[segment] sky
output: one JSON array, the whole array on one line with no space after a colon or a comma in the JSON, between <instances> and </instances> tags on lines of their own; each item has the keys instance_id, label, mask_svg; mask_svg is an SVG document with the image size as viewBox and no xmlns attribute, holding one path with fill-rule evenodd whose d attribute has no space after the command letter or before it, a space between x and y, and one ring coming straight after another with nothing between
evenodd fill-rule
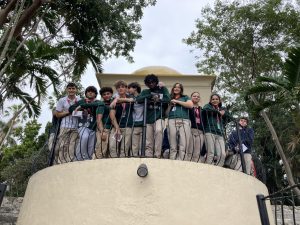
<instances>
[{"instance_id":1,"label":"sky","mask_svg":"<svg viewBox=\"0 0 300 225\"><path fill-rule=\"evenodd\" d=\"M191 53L192 47L186 45L182 40L183 38L187 38L193 30L195 30L196 19L201 17L201 9L209 4L213 4L213 0L157 0L156 6L144 8L144 14L141 23L142 30L141 32L142 38L136 42L136 46L134 50L131 54L134 60L134 63L130 63L124 58L111 58L103 62L103 73L127 73L129 74L143 67L150 66L166 66L176 70L183 74L197 74L195 54ZM92 66L89 65L82 79L82 83L83 87L93 85L100 89ZM43 124L51 120L51 113L47 104L43 107L41 116L39 117L38 121Z\"/></svg>"}]
</instances>

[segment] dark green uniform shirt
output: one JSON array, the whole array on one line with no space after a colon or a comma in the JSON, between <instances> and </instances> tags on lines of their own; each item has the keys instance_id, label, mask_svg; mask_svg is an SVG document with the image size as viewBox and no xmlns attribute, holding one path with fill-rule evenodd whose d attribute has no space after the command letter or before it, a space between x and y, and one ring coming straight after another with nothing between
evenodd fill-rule
<instances>
[{"instance_id":1,"label":"dark green uniform shirt","mask_svg":"<svg viewBox=\"0 0 300 225\"><path fill-rule=\"evenodd\" d=\"M226 109L224 107L220 107L218 111L216 108L214 108L211 104L207 104L203 107L202 114L202 119L204 127L205 132L207 133L207 132L222 136L223 134L224 136L224 126L233 119ZM222 117L219 111L221 110L225 110L225 113Z\"/></svg>"},{"instance_id":2,"label":"dark green uniform shirt","mask_svg":"<svg viewBox=\"0 0 300 225\"><path fill-rule=\"evenodd\" d=\"M112 124L109 116L110 110L110 103L112 102L104 102L104 105L103 106L99 106L97 109L96 114L99 115L97 114L102 114L102 119L103 127L106 129L111 129Z\"/></svg>"},{"instance_id":3,"label":"dark green uniform shirt","mask_svg":"<svg viewBox=\"0 0 300 225\"><path fill-rule=\"evenodd\" d=\"M189 108L184 107L179 104L173 105L169 113L168 118L171 119L181 118L182 119L189 119ZM185 95L186 96L182 96L178 99L177 100L184 102L186 102L191 99L189 97Z\"/></svg>"},{"instance_id":4,"label":"dark green uniform shirt","mask_svg":"<svg viewBox=\"0 0 300 225\"><path fill-rule=\"evenodd\" d=\"M88 100L86 99L81 99L77 103L73 104L69 109L70 114L71 113L79 106L81 106L81 108L87 113L83 113L83 118L79 120L79 124L82 126L85 126L90 129L95 131L97 127L96 120L96 112L98 107L100 106L104 106L104 104L102 101L98 100L96 100L92 102L88 102Z\"/></svg>"},{"instance_id":5,"label":"dark green uniform shirt","mask_svg":"<svg viewBox=\"0 0 300 225\"><path fill-rule=\"evenodd\" d=\"M143 90L139 96L137 96L136 101L139 103L144 103L144 102L146 98L148 99L147 110L147 121L146 119L147 124L153 124L156 120L165 118L165 112L167 108L167 104L169 103L170 99L170 95L168 90L165 86L161 88L157 87L156 88L152 90L148 89ZM155 95L158 96L159 101L155 102L153 100Z\"/></svg>"}]
</instances>

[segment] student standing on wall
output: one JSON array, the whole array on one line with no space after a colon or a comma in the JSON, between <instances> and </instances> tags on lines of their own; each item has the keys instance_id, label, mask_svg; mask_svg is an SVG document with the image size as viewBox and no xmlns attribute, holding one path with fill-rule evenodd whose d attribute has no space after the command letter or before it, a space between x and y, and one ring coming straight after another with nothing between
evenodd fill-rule
<instances>
[{"instance_id":1,"label":"student standing on wall","mask_svg":"<svg viewBox=\"0 0 300 225\"><path fill-rule=\"evenodd\" d=\"M113 126L110 137L110 141L109 146L110 157L114 158L117 157L126 157L129 155L129 151L131 144L131 137L133 120L132 116L133 110L133 103L130 99L130 97L127 93L127 84L124 80L119 80L114 85L117 91L118 95L111 105L113 107L110 111L110 118L112 122ZM128 102L124 100L120 103L118 103L118 98L123 99L128 99Z\"/></svg>"},{"instance_id":2,"label":"student standing on wall","mask_svg":"<svg viewBox=\"0 0 300 225\"><path fill-rule=\"evenodd\" d=\"M188 148L191 132L190 126L191 128L191 123L189 117L189 111L193 106L193 104L189 97L183 94L183 85L179 83L175 83L171 91L171 99L170 104L168 110L168 129L170 148L170 159L186 160L187 156Z\"/></svg>"},{"instance_id":3,"label":"student standing on wall","mask_svg":"<svg viewBox=\"0 0 300 225\"><path fill-rule=\"evenodd\" d=\"M112 127L111 122L109 115L110 111L110 105L112 100L113 90L111 87L102 87L99 92L102 98L104 105L104 107L98 107L96 113L97 115L96 120L97 118L97 123L96 140L97 138L95 149L95 153L94 158L103 158L107 157L108 151L109 139L111 127Z\"/></svg>"},{"instance_id":4,"label":"student standing on wall","mask_svg":"<svg viewBox=\"0 0 300 225\"><path fill-rule=\"evenodd\" d=\"M248 118L242 116L239 120L239 124L238 124L241 141L241 148L243 149L240 149L240 145L239 140L238 133L235 129L230 135L229 138L228 145L231 151L236 155L232 157L232 162L230 163L230 167L235 170L242 171L241 161L241 157L240 152L243 151L244 155L246 169L246 173L250 175L251 169L251 164L252 160L251 151L254 138L254 131L252 128L248 127Z\"/></svg>"},{"instance_id":5,"label":"student standing on wall","mask_svg":"<svg viewBox=\"0 0 300 225\"><path fill-rule=\"evenodd\" d=\"M70 162L74 159L74 155L76 144L78 140L78 117L73 117L69 110L70 106L74 105L79 101L80 97L76 96L77 88L76 84L71 82L67 84L66 88L67 96L59 99L56 106L56 110L55 115L57 118L61 118L61 122L59 134L57 139L57 143L55 149L55 162L58 163Z\"/></svg>"},{"instance_id":6,"label":"student standing on wall","mask_svg":"<svg viewBox=\"0 0 300 225\"><path fill-rule=\"evenodd\" d=\"M79 143L76 149L75 157L77 161L83 160L92 159L93 153L94 153L96 134L95 135L97 126L96 121L96 111L98 107L104 107L104 103L96 99L98 92L95 86L88 86L85 91L85 98L80 100L69 108L70 113L76 112L74 113L81 112L80 115L82 119L79 130Z\"/></svg>"},{"instance_id":7,"label":"student standing on wall","mask_svg":"<svg viewBox=\"0 0 300 225\"><path fill-rule=\"evenodd\" d=\"M191 122L191 135L189 144L188 159L194 162L201 162L203 161L201 155L200 157L200 152L203 146L204 142L203 125L201 113L202 113L202 108L199 103L200 103L200 93L198 92L194 92L191 94L191 98L193 103L193 108L189 110L189 115Z\"/></svg>"},{"instance_id":8,"label":"student standing on wall","mask_svg":"<svg viewBox=\"0 0 300 225\"><path fill-rule=\"evenodd\" d=\"M224 127L231 119L231 117L227 110L222 106L221 99L220 95L216 94L212 94L210 97L210 102L203 107L202 113L202 117L205 134L205 143L207 150L206 158L205 163L212 164L223 167L226 155L225 148L224 131Z\"/></svg>"},{"instance_id":9,"label":"student standing on wall","mask_svg":"<svg viewBox=\"0 0 300 225\"><path fill-rule=\"evenodd\" d=\"M133 118L132 138L132 142L131 155L135 157L140 156L141 144L142 140L143 126L143 121L144 105L136 102L134 103ZM140 84L136 82L133 82L128 85L128 91L131 96L134 100L135 101L137 97L141 92L141 88Z\"/></svg>"},{"instance_id":10,"label":"student standing on wall","mask_svg":"<svg viewBox=\"0 0 300 225\"><path fill-rule=\"evenodd\" d=\"M148 100L147 109L147 116L146 121L147 125L146 132L146 147L145 151L146 157L152 157L161 158L162 150L163 131L165 126L165 112L167 108L167 103L169 103L170 99L169 91L165 86L159 85L159 81L157 76L153 74L150 74L145 77L144 82L148 89L144 89L138 97L137 95L136 101L139 103L143 103L146 99Z\"/></svg>"},{"instance_id":11,"label":"student standing on wall","mask_svg":"<svg viewBox=\"0 0 300 225\"><path fill-rule=\"evenodd\" d=\"M136 157L140 155L142 136L143 128L143 121L144 105L136 102L137 95L138 96L141 92L141 87L139 83L137 82L133 82L128 85L128 98L120 98L119 96L115 98L115 99L111 105L113 109L117 103L133 103L133 111L132 115L133 119L132 129L131 140L131 151L130 156Z\"/></svg>"}]
</instances>

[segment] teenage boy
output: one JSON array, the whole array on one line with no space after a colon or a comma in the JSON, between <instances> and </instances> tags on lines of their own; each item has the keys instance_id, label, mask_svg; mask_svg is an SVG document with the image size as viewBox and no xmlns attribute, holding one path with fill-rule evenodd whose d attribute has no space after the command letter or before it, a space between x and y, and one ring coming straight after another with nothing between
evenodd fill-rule
<instances>
[{"instance_id":1,"label":"teenage boy","mask_svg":"<svg viewBox=\"0 0 300 225\"><path fill-rule=\"evenodd\" d=\"M76 149L76 160L82 160L91 159L94 152L95 142L95 132L97 127L96 120L96 111L98 107L103 107L104 103L96 99L98 93L96 87L92 86L88 86L85 91L85 98L78 101L78 103L70 107L69 112L73 113L74 110L75 115L82 117L81 126L79 129L79 144Z\"/></svg>"},{"instance_id":2,"label":"teenage boy","mask_svg":"<svg viewBox=\"0 0 300 225\"><path fill-rule=\"evenodd\" d=\"M133 103L129 100L127 100L131 102L125 102L118 103L117 99L110 105L113 107L110 111L110 118L113 126L110 137L109 149L110 153L110 157L114 158L117 157L124 157L129 155L129 151L131 143L131 128L133 123L132 118L133 107ZM118 95L119 96L115 98L125 99L130 98L127 94L127 84L124 80L119 80L114 85L117 91Z\"/></svg>"},{"instance_id":3,"label":"teenage boy","mask_svg":"<svg viewBox=\"0 0 300 225\"><path fill-rule=\"evenodd\" d=\"M79 101L80 97L76 96L77 91L77 87L75 83L68 83L66 87L67 96L59 99L56 106L56 110L54 114L57 118L61 119L60 131L57 139L57 143L55 149L55 162L58 163L71 162L74 158L74 154L76 143L78 140L78 118L73 116L69 112L69 107L75 104Z\"/></svg>"},{"instance_id":4,"label":"teenage boy","mask_svg":"<svg viewBox=\"0 0 300 225\"><path fill-rule=\"evenodd\" d=\"M163 136L163 132L165 125L164 118L165 120L165 112L170 101L170 96L169 92L167 88L161 85L159 85L159 81L157 76L153 74L150 74L145 77L144 82L148 89L144 89L138 97L137 95L136 101L139 103L143 103L146 99L148 100L147 109L147 116L146 121L147 125L146 132L146 152L145 150L146 157L154 157L161 158Z\"/></svg>"},{"instance_id":5,"label":"teenage boy","mask_svg":"<svg viewBox=\"0 0 300 225\"><path fill-rule=\"evenodd\" d=\"M132 139L132 153L131 151L132 156L136 157L140 155L142 136L143 128L142 130L143 124L143 118L144 108L143 104L140 104L136 102L134 104L133 116L133 120ZM134 101L141 92L141 87L139 83L137 82L133 82L128 85L128 92L134 100Z\"/></svg>"},{"instance_id":6,"label":"teenage boy","mask_svg":"<svg viewBox=\"0 0 300 225\"><path fill-rule=\"evenodd\" d=\"M111 121L109 116L111 100L112 100L113 90L111 87L104 87L100 89L100 94L102 98L104 105L104 107L98 107L96 112L97 116L97 130L96 134L97 140L95 148L95 158L103 158L107 157L108 150L108 146L111 127Z\"/></svg>"}]
</instances>

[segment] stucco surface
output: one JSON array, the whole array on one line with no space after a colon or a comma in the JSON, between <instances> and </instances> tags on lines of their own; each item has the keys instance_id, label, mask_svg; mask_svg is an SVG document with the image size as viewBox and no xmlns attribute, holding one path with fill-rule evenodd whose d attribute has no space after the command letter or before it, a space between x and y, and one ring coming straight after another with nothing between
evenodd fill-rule
<instances>
[{"instance_id":1,"label":"stucco surface","mask_svg":"<svg viewBox=\"0 0 300 225\"><path fill-rule=\"evenodd\" d=\"M268 194L265 185L253 177L231 170L203 164L188 162L157 159L149 159L131 158L129 159L107 159L77 162L54 166L40 171L31 178L27 189L18 220L18 225L88 225L108 225L112 224L133 225L174 225L178 224L185 225L217 225L222 224L227 225L260 225L260 220L256 200L256 194ZM148 177L143 178L137 176L137 168L141 163L145 163L149 171Z\"/></svg>"}]
</instances>

